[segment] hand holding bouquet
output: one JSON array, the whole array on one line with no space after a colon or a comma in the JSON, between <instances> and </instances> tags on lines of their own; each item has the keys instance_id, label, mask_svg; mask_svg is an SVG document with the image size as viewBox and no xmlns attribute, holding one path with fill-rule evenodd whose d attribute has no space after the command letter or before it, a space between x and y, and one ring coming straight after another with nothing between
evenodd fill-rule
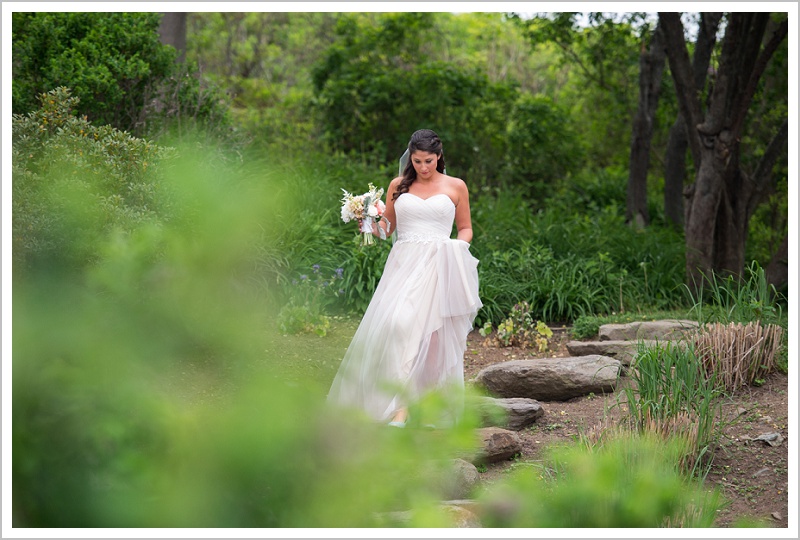
<instances>
[{"instance_id":1,"label":"hand holding bouquet","mask_svg":"<svg viewBox=\"0 0 800 540\"><path fill-rule=\"evenodd\" d=\"M361 195L354 195L343 189L344 195L342 199L341 217L344 222L348 222L354 219L358 219L361 223L360 230L362 234L362 245L370 245L374 243L373 234L373 223L380 220L385 210L385 205L381 200L383 193L383 189L377 189L374 185L370 183L368 192Z\"/></svg>"}]
</instances>

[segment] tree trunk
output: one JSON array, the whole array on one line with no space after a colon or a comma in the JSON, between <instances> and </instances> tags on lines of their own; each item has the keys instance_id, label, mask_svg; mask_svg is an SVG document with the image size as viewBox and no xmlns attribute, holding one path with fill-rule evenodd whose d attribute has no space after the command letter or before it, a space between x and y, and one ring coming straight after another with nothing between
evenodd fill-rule
<instances>
[{"instance_id":1,"label":"tree trunk","mask_svg":"<svg viewBox=\"0 0 800 540\"><path fill-rule=\"evenodd\" d=\"M740 169L740 144L745 117L750 107L758 81L780 42L786 37L789 24L785 21L778 27L767 43L762 42L770 13L730 13L721 53L720 65L707 112L703 115L683 35L683 27L678 13L659 13L659 20L663 22L667 44L667 53L678 96L681 111L688 120L687 136L697 171L695 181L687 190L688 198L685 217L686 261L687 285L696 288L713 273L741 276L744 269L745 245L749 220L768 184L775 180L769 173L779 152L778 142L785 137L786 129L781 127L759 164L757 173L751 177Z\"/></svg>"},{"instance_id":2,"label":"tree trunk","mask_svg":"<svg viewBox=\"0 0 800 540\"><path fill-rule=\"evenodd\" d=\"M686 134L686 123L684 117L679 113L669 133L665 156L664 183L664 209L667 220L679 229L683 228L684 218L683 195L686 174L686 153L688 149L688 140Z\"/></svg>"},{"instance_id":3,"label":"tree trunk","mask_svg":"<svg viewBox=\"0 0 800 540\"><path fill-rule=\"evenodd\" d=\"M767 281L770 285L774 286L777 291L785 294L788 289L788 233L783 239L775 254L773 256L765 271Z\"/></svg>"},{"instance_id":4,"label":"tree trunk","mask_svg":"<svg viewBox=\"0 0 800 540\"><path fill-rule=\"evenodd\" d=\"M634 119L630 153L629 178L627 193L627 201L626 222L637 228L642 228L649 225L650 219L647 204L647 175L649 167L651 143L654 125L654 119L659 97L666 55L664 47L663 32L659 23L654 32L648 52L643 45L640 55L639 94L639 105Z\"/></svg>"},{"instance_id":5,"label":"tree trunk","mask_svg":"<svg viewBox=\"0 0 800 540\"><path fill-rule=\"evenodd\" d=\"M159 29L160 40L162 44L173 46L178 52L178 61L182 62L185 58L186 46L187 12L170 12L168 13L163 13Z\"/></svg>"},{"instance_id":6,"label":"tree trunk","mask_svg":"<svg viewBox=\"0 0 800 540\"><path fill-rule=\"evenodd\" d=\"M684 219L684 186L686 178L686 153L688 149L687 127L684 116L680 112L670 130L665 154L664 187L664 206L666 219L679 229L683 229ZM719 13L702 13L699 31L692 60L692 66L696 89L702 89L705 85L711 57L716 41L716 33L723 14Z\"/></svg>"}]
</instances>

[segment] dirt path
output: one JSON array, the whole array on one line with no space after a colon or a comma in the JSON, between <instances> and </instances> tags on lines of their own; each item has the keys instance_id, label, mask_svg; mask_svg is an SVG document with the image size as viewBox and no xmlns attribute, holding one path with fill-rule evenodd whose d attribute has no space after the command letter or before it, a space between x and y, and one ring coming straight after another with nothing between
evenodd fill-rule
<instances>
[{"instance_id":1,"label":"dirt path","mask_svg":"<svg viewBox=\"0 0 800 540\"><path fill-rule=\"evenodd\" d=\"M711 486L719 486L730 504L718 513L717 527L730 527L739 517L747 516L761 520L769 527L788 527L788 375L777 372L767 378L763 386L746 388L723 404L723 417L733 422L726 427L706 482ZM546 414L531 427L519 432L523 449L519 461L534 461L540 459L543 448L549 445L571 443L581 433L586 432L603 421L612 422L620 417L620 412L615 406L619 387L616 394L578 397L564 402L540 402ZM515 348L486 347L482 336L476 331L470 334L465 359L465 380L471 380L483 367L514 359L570 356L565 345L571 339L568 328L555 328L550 351L543 354ZM517 461L508 461L490 465L480 481L491 484L517 465ZM754 438L767 432L778 432L786 440L778 446L771 446Z\"/></svg>"}]
</instances>

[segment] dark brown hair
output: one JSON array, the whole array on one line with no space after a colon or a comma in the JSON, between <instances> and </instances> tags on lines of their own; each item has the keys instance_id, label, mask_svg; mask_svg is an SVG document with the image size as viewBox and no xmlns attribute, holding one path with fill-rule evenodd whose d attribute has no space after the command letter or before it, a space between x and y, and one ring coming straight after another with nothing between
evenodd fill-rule
<instances>
[{"instance_id":1,"label":"dark brown hair","mask_svg":"<svg viewBox=\"0 0 800 540\"><path fill-rule=\"evenodd\" d=\"M402 175L402 179L393 195L393 200L396 200L402 193L407 193L410 186L416 179L417 175L410 155L417 151L421 151L435 154L438 156L437 171L444 174L445 164L443 154L443 146L441 140L435 132L429 129L421 129L413 133L408 144L409 158Z\"/></svg>"}]
</instances>

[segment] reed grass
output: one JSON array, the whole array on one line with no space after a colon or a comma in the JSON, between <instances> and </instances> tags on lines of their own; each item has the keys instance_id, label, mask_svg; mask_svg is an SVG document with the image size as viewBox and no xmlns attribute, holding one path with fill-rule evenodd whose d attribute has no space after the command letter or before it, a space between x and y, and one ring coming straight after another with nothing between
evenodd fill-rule
<instances>
[{"instance_id":1,"label":"reed grass","mask_svg":"<svg viewBox=\"0 0 800 540\"><path fill-rule=\"evenodd\" d=\"M703 326L694 336L694 347L706 373L714 375L729 392L734 392L745 386L757 384L768 374L778 370L778 354L782 346L783 328L775 324L763 325L755 321L746 324L736 323L714 323Z\"/></svg>"},{"instance_id":2,"label":"reed grass","mask_svg":"<svg viewBox=\"0 0 800 540\"><path fill-rule=\"evenodd\" d=\"M680 342L664 342L649 346L640 341L636 360L628 372L633 384L625 388L621 395L627 408L629 425L631 429L640 433L655 433L664 438L676 438L682 440L685 448L680 465L690 474L705 476L722 431L723 423L721 407L724 396L724 388L714 373L707 373L692 343Z\"/></svg>"}]
</instances>

